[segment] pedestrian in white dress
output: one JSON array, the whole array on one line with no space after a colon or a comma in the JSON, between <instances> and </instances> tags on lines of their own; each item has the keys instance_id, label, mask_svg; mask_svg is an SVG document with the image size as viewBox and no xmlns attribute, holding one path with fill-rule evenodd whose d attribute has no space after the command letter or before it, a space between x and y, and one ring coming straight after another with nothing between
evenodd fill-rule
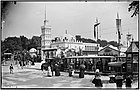
<instances>
[{"instance_id":1,"label":"pedestrian in white dress","mask_svg":"<svg viewBox=\"0 0 140 90\"><path fill-rule=\"evenodd\" d=\"M51 68L52 67L48 66L48 74L47 72L49 78L50 77L52 76Z\"/></svg>"}]
</instances>

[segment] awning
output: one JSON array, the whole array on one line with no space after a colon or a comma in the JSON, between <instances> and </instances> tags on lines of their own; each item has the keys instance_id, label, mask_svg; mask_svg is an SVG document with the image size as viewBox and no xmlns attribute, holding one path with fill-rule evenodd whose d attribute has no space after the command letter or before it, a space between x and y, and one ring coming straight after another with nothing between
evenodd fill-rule
<instances>
[{"instance_id":1,"label":"awning","mask_svg":"<svg viewBox=\"0 0 140 90\"><path fill-rule=\"evenodd\" d=\"M4 55L12 55L12 53L4 53Z\"/></svg>"},{"instance_id":2,"label":"awning","mask_svg":"<svg viewBox=\"0 0 140 90\"><path fill-rule=\"evenodd\" d=\"M118 67L122 65L122 64L126 62L109 62L108 65L111 66L118 66Z\"/></svg>"}]
</instances>

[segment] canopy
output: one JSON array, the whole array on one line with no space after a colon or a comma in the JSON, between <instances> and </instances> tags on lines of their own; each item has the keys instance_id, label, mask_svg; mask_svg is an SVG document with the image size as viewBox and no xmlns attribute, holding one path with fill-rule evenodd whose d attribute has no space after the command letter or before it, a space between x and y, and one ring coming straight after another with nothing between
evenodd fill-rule
<instances>
[{"instance_id":1,"label":"canopy","mask_svg":"<svg viewBox=\"0 0 140 90\"><path fill-rule=\"evenodd\" d=\"M108 65L111 66L118 66L118 67L122 65L122 64L126 62L109 62Z\"/></svg>"},{"instance_id":2,"label":"canopy","mask_svg":"<svg viewBox=\"0 0 140 90\"><path fill-rule=\"evenodd\" d=\"M32 48L28 51L31 52L36 52L38 51L34 48Z\"/></svg>"}]
</instances>

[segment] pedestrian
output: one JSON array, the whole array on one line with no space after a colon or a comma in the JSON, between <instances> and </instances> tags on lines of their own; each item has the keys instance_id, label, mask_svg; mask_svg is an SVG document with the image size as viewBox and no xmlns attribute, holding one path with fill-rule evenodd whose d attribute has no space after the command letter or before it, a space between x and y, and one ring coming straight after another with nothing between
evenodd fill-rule
<instances>
[{"instance_id":1,"label":"pedestrian","mask_svg":"<svg viewBox=\"0 0 140 90\"><path fill-rule=\"evenodd\" d=\"M121 89L123 84L123 76L119 73L118 73L115 78L116 85L118 89Z\"/></svg>"},{"instance_id":2,"label":"pedestrian","mask_svg":"<svg viewBox=\"0 0 140 90\"><path fill-rule=\"evenodd\" d=\"M32 63L29 59L29 67L31 67L31 63Z\"/></svg>"},{"instance_id":3,"label":"pedestrian","mask_svg":"<svg viewBox=\"0 0 140 90\"><path fill-rule=\"evenodd\" d=\"M73 76L72 75L73 68L70 64L69 69L69 77Z\"/></svg>"},{"instance_id":4,"label":"pedestrian","mask_svg":"<svg viewBox=\"0 0 140 90\"><path fill-rule=\"evenodd\" d=\"M11 63L9 70L10 68L10 74L13 74L13 69L14 69L12 64Z\"/></svg>"},{"instance_id":5,"label":"pedestrian","mask_svg":"<svg viewBox=\"0 0 140 90\"><path fill-rule=\"evenodd\" d=\"M99 69L96 69L95 73L95 77L100 77L100 74Z\"/></svg>"},{"instance_id":6,"label":"pedestrian","mask_svg":"<svg viewBox=\"0 0 140 90\"><path fill-rule=\"evenodd\" d=\"M41 66L41 69L43 73L43 76L48 76L48 67L47 63L43 63Z\"/></svg>"},{"instance_id":7,"label":"pedestrian","mask_svg":"<svg viewBox=\"0 0 140 90\"><path fill-rule=\"evenodd\" d=\"M80 68L79 78L84 78L85 65L83 63L82 65L81 63Z\"/></svg>"},{"instance_id":8,"label":"pedestrian","mask_svg":"<svg viewBox=\"0 0 140 90\"><path fill-rule=\"evenodd\" d=\"M55 76L60 76L60 72L59 65L57 64L55 64Z\"/></svg>"},{"instance_id":9,"label":"pedestrian","mask_svg":"<svg viewBox=\"0 0 140 90\"><path fill-rule=\"evenodd\" d=\"M54 66L55 65L51 64L51 68L52 76L54 75Z\"/></svg>"},{"instance_id":10,"label":"pedestrian","mask_svg":"<svg viewBox=\"0 0 140 90\"><path fill-rule=\"evenodd\" d=\"M126 88L131 88L132 81L131 76L132 75L127 75L126 80L125 84L126 82Z\"/></svg>"},{"instance_id":11,"label":"pedestrian","mask_svg":"<svg viewBox=\"0 0 140 90\"><path fill-rule=\"evenodd\" d=\"M50 77L52 76L51 68L52 67L48 66L48 71L47 69L48 73L47 72L49 78Z\"/></svg>"},{"instance_id":12,"label":"pedestrian","mask_svg":"<svg viewBox=\"0 0 140 90\"><path fill-rule=\"evenodd\" d=\"M92 81L93 84L95 84L95 87L98 88L102 88L103 86L102 82L99 76L95 76L95 77Z\"/></svg>"}]
</instances>

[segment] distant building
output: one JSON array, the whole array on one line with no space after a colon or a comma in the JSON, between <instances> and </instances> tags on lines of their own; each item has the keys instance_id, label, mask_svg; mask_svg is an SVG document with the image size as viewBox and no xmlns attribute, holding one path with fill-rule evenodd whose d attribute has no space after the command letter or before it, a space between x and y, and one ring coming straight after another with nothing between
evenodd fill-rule
<instances>
[{"instance_id":1,"label":"distant building","mask_svg":"<svg viewBox=\"0 0 140 90\"><path fill-rule=\"evenodd\" d=\"M56 37L55 40L52 40L51 35L51 26L48 24L48 20L46 18L46 10L45 12L45 17L44 24L45 25L41 26L41 33L42 31L41 38L41 59L44 60L46 59L44 58L50 58L55 57L55 55L57 51L57 49L62 48L60 49L65 49L69 50L70 49L75 51L76 52L81 52L83 56L84 55L90 55L97 54L97 43L84 43L81 41L80 40L81 36L79 35L78 35L75 37L69 34L67 34L67 29L66 32L62 37Z\"/></svg>"},{"instance_id":2,"label":"distant building","mask_svg":"<svg viewBox=\"0 0 140 90\"><path fill-rule=\"evenodd\" d=\"M80 52L78 51L82 50L83 55L90 55L97 54L97 43L84 43L81 41L75 39L77 38L71 35L66 33L67 34L65 34L61 37L56 37L56 40L51 43L51 47L54 48L59 48L57 47L68 49L72 49L77 51L75 52ZM79 37L81 37L80 35Z\"/></svg>"}]
</instances>

